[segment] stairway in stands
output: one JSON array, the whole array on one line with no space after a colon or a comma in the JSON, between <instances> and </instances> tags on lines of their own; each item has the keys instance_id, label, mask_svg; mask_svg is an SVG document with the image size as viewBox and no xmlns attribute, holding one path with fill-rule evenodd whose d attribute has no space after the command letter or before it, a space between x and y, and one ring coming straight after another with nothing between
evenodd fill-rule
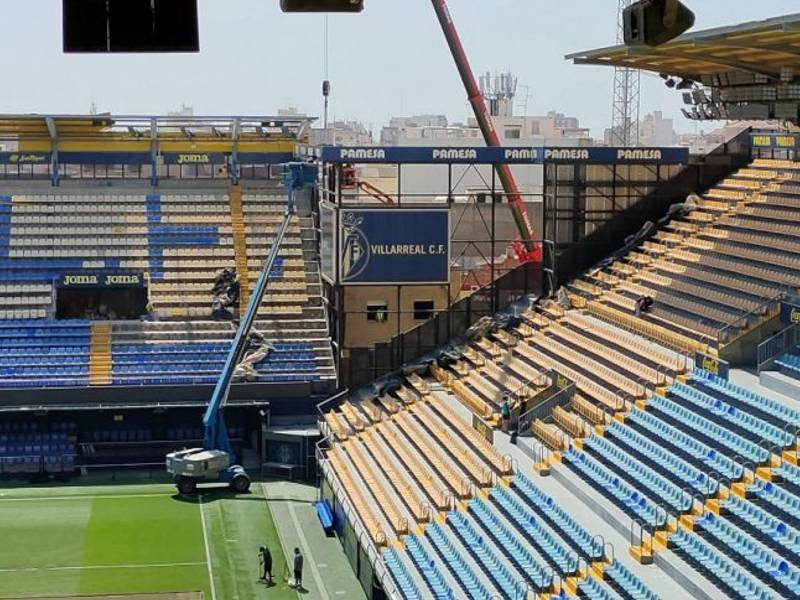
<instances>
[{"instance_id":1,"label":"stairway in stands","mask_svg":"<svg viewBox=\"0 0 800 600\"><path fill-rule=\"evenodd\" d=\"M110 323L96 322L92 324L91 333L91 337L89 371L89 384L93 386L111 385L112 381L112 327Z\"/></svg>"},{"instance_id":2,"label":"stairway in stands","mask_svg":"<svg viewBox=\"0 0 800 600\"><path fill-rule=\"evenodd\" d=\"M240 314L247 306L249 302L250 284L245 225L245 220L242 205L242 191L241 186L235 185L230 187L228 191L233 239L233 244L236 269L240 279L240 288L241 292L240 303Z\"/></svg>"}]
</instances>

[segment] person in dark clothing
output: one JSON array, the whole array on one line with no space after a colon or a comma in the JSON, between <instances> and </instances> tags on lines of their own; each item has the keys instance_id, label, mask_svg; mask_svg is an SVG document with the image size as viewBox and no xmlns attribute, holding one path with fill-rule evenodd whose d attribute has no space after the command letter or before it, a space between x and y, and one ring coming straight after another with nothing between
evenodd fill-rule
<instances>
[{"instance_id":1,"label":"person in dark clothing","mask_svg":"<svg viewBox=\"0 0 800 600\"><path fill-rule=\"evenodd\" d=\"M259 560L261 568L261 574L260 579L270 584L273 582L272 567L272 558L268 547L262 546L259 550Z\"/></svg>"},{"instance_id":2,"label":"person in dark clothing","mask_svg":"<svg viewBox=\"0 0 800 600\"><path fill-rule=\"evenodd\" d=\"M508 400L509 399L505 398L504 399L501 406L502 428L502 432L507 432L509 428L511 415Z\"/></svg>"},{"instance_id":3,"label":"person in dark clothing","mask_svg":"<svg viewBox=\"0 0 800 600\"><path fill-rule=\"evenodd\" d=\"M304 558L299 548L295 548L294 551L293 565L294 577L295 585L297 589L302 589L302 578L303 562Z\"/></svg>"},{"instance_id":4,"label":"person in dark clothing","mask_svg":"<svg viewBox=\"0 0 800 600\"><path fill-rule=\"evenodd\" d=\"M636 301L635 313L638 319L641 317L643 313L647 312L652 305L654 301L652 297L648 296L640 296Z\"/></svg>"}]
</instances>

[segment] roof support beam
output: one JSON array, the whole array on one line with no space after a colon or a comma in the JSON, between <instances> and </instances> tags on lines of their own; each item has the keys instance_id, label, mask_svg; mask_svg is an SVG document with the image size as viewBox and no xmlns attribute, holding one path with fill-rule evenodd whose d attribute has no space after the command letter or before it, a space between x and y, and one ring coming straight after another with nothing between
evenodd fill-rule
<instances>
[{"instance_id":1,"label":"roof support beam","mask_svg":"<svg viewBox=\"0 0 800 600\"><path fill-rule=\"evenodd\" d=\"M656 49L641 50L629 49L629 56L638 56L668 59L679 59L689 61L703 62L707 64L724 68L738 70L763 75L770 78L780 80L780 72L773 72L762 68L754 64L735 60L709 56L708 54L698 55L671 50L660 51Z\"/></svg>"},{"instance_id":2,"label":"roof support beam","mask_svg":"<svg viewBox=\"0 0 800 600\"><path fill-rule=\"evenodd\" d=\"M159 151L158 136L158 125L157 118L154 117L150 119L150 144L151 166L151 185L155 188L158 184L158 155Z\"/></svg>"},{"instance_id":3,"label":"roof support beam","mask_svg":"<svg viewBox=\"0 0 800 600\"><path fill-rule=\"evenodd\" d=\"M733 49L742 50L758 50L785 54L796 62L800 62L800 48L787 45L781 42L744 42L740 43L729 39L722 38L711 40L695 41L693 46L697 48L704 48L707 44L713 46L720 46Z\"/></svg>"},{"instance_id":4,"label":"roof support beam","mask_svg":"<svg viewBox=\"0 0 800 600\"><path fill-rule=\"evenodd\" d=\"M59 143L58 136L58 129L55 120L52 116L45 116L45 122L50 140L51 150L51 178L54 186L57 186L59 182L59 154L58 147Z\"/></svg>"},{"instance_id":5,"label":"roof support beam","mask_svg":"<svg viewBox=\"0 0 800 600\"><path fill-rule=\"evenodd\" d=\"M230 178L233 185L238 184L240 173L238 155L239 141L241 134L241 119L237 117L238 118L234 118L231 130L232 148L229 167L228 168Z\"/></svg>"}]
</instances>

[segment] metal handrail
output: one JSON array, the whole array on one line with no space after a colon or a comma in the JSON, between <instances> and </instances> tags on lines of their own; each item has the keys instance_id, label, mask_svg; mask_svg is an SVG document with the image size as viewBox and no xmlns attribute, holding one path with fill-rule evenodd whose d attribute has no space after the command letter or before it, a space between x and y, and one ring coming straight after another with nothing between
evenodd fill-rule
<instances>
[{"instance_id":1,"label":"metal handrail","mask_svg":"<svg viewBox=\"0 0 800 600\"><path fill-rule=\"evenodd\" d=\"M612 565L615 561L615 546L610 542L606 542L603 546L603 550L604 556ZM606 551L610 548L610 552Z\"/></svg>"},{"instance_id":2,"label":"metal handrail","mask_svg":"<svg viewBox=\"0 0 800 600\"><path fill-rule=\"evenodd\" d=\"M757 349L757 372L759 373L768 366L771 366L775 358L800 343L800 323L794 323L769 338L760 344ZM782 343L777 344L778 340Z\"/></svg>"},{"instance_id":3,"label":"metal handrail","mask_svg":"<svg viewBox=\"0 0 800 600\"><path fill-rule=\"evenodd\" d=\"M717 349L721 348L725 341L728 332L733 329L743 329L749 322L752 317L762 315L768 312L770 306L785 299L789 295L787 290L784 289L777 295L763 302L754 308L733 321L727 324L721 329L717 331L716 345Z\"/></svg>"},{"instance_id":4,"label":"metal handrail","mask_svg":"<svg viewBox=\"0 0 800 600\"><path fill-rule=\"evenodd\" d=\"M325 411L324 408L335 401L336 401L347 395L350 391L349 389L345 389L345 390L337 394L318 404L317 405L317 410L321 418L324 418Z\"/></svg>"}]
</instances>

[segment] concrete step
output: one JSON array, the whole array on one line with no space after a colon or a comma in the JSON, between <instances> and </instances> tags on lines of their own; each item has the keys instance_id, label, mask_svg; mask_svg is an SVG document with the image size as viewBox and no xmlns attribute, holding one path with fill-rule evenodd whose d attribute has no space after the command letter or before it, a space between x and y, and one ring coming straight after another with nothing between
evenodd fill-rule
<instances>
[{"instance_id":1,"label":"concrete step","mask_svg":"<svg viewBox=\"0 0 800 600\"><path fill-rule=\"evenodd\" d=\"M609 524L620 534L630 539L632 520L629 516L598 491L578 477L569 467L561 463L554 463L551 467L552 476L574 495L576 499L603 521ZM655 552L654 562L672 581L683 589L688 597L700 600L722 600L728 597L717 588L717 587L675 554L669 551ZM628 546L624 548L614 548L617 555L623 552L627 554Z\"/></svg>"},{"instance_id":2,"label":"concrete step","mask_svg":"<svg viewBox=\"0 0 800 600\"><path fill-rule=\"evenodd\" d=\"M800 380L779 371L762 371L759 377L759 381L762 386L789 398L800 398Z\"/></svg>"}]
</instances>

